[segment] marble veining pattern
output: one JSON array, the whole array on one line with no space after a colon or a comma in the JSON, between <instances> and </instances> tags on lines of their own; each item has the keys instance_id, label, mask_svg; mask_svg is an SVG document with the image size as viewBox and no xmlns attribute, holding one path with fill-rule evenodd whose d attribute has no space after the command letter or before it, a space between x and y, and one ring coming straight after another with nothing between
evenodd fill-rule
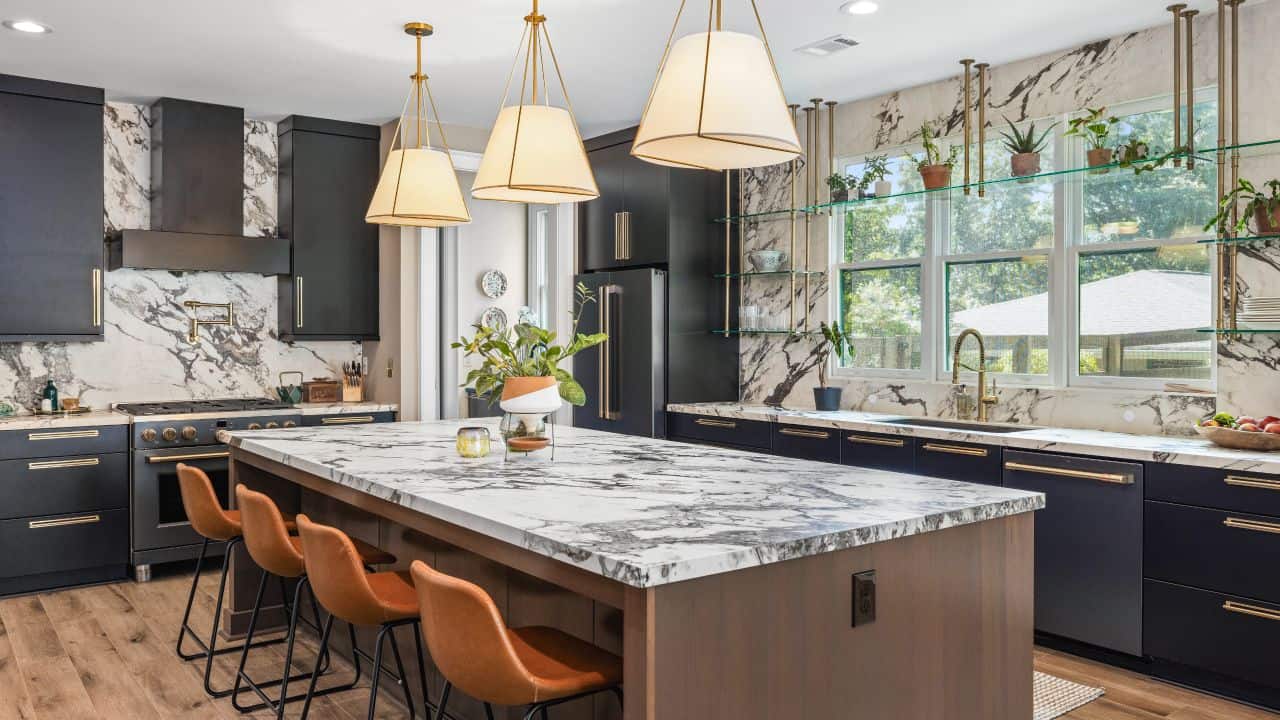
<instances>
[{"instance_id":1,"label":"marble veining pattern","mask_svg":"<svg viewBox=\"0 0 1280 720\"><path fill-rule=\"evenodd\" d=\"M555 461L546 452L504 461L500 448L483 460L460 459L454 447L457 422L434 422L219 433L234 447L636 587L648 587L843 549L1036 510L1044 506L1044 495L1015 490L571 428L559 428Z\"/></svg>"}]
</instances>

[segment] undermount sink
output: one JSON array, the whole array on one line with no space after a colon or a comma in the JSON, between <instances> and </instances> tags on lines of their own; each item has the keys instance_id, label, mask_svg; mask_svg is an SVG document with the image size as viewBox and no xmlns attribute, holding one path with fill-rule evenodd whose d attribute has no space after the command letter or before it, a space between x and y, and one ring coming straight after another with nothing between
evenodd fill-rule
<instances>
[{"instance_id":1,"label":"undermount sink","mask_svg":"<svg viewBox=\"0 0 1280 720\"><path fill-rule=\"evenodd\" d=\"M889 424L975 431L997 433L1014 433L1025 432L1040 429L1034 426L964 421L954 421L926 418L901 418L883 421Z\"/></svg>"}]
</instances>

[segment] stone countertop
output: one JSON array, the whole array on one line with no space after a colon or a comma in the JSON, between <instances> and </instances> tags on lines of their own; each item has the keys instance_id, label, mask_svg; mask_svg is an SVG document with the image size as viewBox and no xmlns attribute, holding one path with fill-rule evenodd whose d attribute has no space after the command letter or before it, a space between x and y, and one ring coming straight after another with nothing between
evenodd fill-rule
<instances>
[{"instance_id":1,"label":"stone countertop","mask_svg":"<svg viewBox=\"0 0 1280 720\"><path fill-rule=\"evenodd\" d=\"M1042 494L1001 488L559 426L554 461L548 451L504 459L500 442L486 459L470 460L459 457L455 449L456 430L470 421L443 421L218 433L231 446L635 587L650 587L1033 511L1045 506ZM482 421L496 433L496 420Z\"/></svg>"},{"instance_id":2,"label":"stone countertop","mask_svg":"<svg viewBox=\"0 0 1280 720\"><path fill-rule=\"evenodd\" d=\"M1172 463L1246 472L1280 474L1280 453L1233 450L1220 447L1198 437L1151 436L1068 428L1040 428L1014 433L1002 433L892 424L887 421L907 416L851 411L821 412L809 409L793 409L736 403L668 404L667 411L707 416L782 423L994 445L1020 449L1039 450L1130 460Z\"/></svg>"},{"instance_id":3,"label":"stone countertop","mask_svg":"<svg viewBox=\"0 0 1280 720\"><path fill-rule=\"evenodd\" d=\"M380 412L398 412L398 404L392 403L382 403L370 401L360 402L314 403L300 403L294 406L299 409L303 415L317 415L350 414Z\"/></svg>"},{"instance_id":4,"label":"stone countertop","mask_svg":"<svg viewBox=\"0 0 1280 720\"><path fill-rule=\"evenodd\" d=\"M112 410L93 410L87 413L46 415L23 414L0 417L0 431L58 428L107 426L114 425L128 425L132 421L129 415Z\"/></svg>"}]
</instances>

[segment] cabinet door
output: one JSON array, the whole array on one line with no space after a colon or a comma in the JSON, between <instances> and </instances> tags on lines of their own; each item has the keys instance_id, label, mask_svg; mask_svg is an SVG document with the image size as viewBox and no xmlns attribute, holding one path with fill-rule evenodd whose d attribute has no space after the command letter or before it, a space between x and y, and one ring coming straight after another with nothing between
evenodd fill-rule
<instances>
[{"instance_id":1,"label":"cabinet door","mask_svg":"<svg viewBox=\"0 0 1280 720\"><path fill-rule=\"evenodd\" d=\"M102 336L101 287L104 258L103 231L103 118L101 105L0 93L0 194L0 267L4 267L4 279L0 283L0 337L45 336L96 338Z\"/></svg>"},{"instance_id":2,"label":"cabinet door","mask_svg":"<svg viewBox=\"0 0 1280 720\"><path fill-rule=\"evenodd\" d=\"M600 193L598 198L581 204L580 215L580 252L581 270L586 271L605 270L621 266L621 248L618 242L617 230L624 204L627 166L631 160L629 153L630 144L625 143L590 152L589 157Z\"/></svg>"},{"instance_id":3,"label":"cabinet door","mask_svg":"<svg viewBox=\"0 0 1280 720\"><path fill-rule=\"evenodd\" d=\"M281 232L291 240L293 270L292 283L281 283L282 327L286 336L322 339L375 339L378 335L378 227L363 220L378 177L378 146L376 141L333 134L294 130L281 136Z\"/></svg>"},{"instance_id":4,"label":"cabinet door","mask_svg":"<svg viewBox=\"0 0 1280 720\"><path fill-rule=\"evenodd\" d=\"M772 446L775 455L833 463L840 462L840 439L841 431L833 428L828 428L788 425L774 425L773 431Z\"/></svg>"},{"instance_id":5,"label":"cabinet door","mask_svg":"<svg viewBox=\"0 0 1280 720\"><path fill-rule=\"evenodd\" d=\"M927 439L917 439L916 472L922 475L982 484L1001 485L1000 465L1001 449L996 446Z\"/></svg>"},{"instance_id":6,"label":"cabinet door","mask_svg":"<svg viewBox=\"0 0 1280 720\"><path fill-rule=\"evenodd\" d=\"M674 170L628 156L625 180L624 239L621 266L647 266L668 262L668 243L670 235L670 184L672 172L700 172Z\"/></svg>"},{"instance_id":7,"label":"cabinet door","mask_svg":"<svg viewBox=\"0 0 1280 720\"><path fill-rule=\"evenodd\" d=\"M846 465L879 469L909 473L915 470L915 438L908 436L899 436L857 431L848 431L843 434L843 439L840 450L840 461Z\"/></svg>"}]
</instances>

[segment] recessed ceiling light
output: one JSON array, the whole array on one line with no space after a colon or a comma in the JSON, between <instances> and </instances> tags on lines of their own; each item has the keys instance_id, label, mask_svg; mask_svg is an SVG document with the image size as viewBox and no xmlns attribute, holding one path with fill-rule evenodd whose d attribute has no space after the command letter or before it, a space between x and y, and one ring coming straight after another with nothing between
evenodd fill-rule
<instances>
[{"instance_id":1,"label":"recessed ceiling light","mask_svg":"<svg viewBox=\"0 0 1280 720\"><path fill-rule=\"evenodd\" d=\"M879 4L874 0L851 0L841 5L840 10L846 14L855 15L866 15L874 13L879 9Z\"/></svg>"},{"instance_id":2,"label":"recessed ceiling light","mask_svg":"<svg viewBox=\"0 0 1280 720\"><path fill-rule=\"evenodd\" d=\"M11 30L24 33L35 34L46 34L52 32L52 28L48 26L38 22L30 20L4 20L3 25Z\"/></svg>"}]
</instances>

